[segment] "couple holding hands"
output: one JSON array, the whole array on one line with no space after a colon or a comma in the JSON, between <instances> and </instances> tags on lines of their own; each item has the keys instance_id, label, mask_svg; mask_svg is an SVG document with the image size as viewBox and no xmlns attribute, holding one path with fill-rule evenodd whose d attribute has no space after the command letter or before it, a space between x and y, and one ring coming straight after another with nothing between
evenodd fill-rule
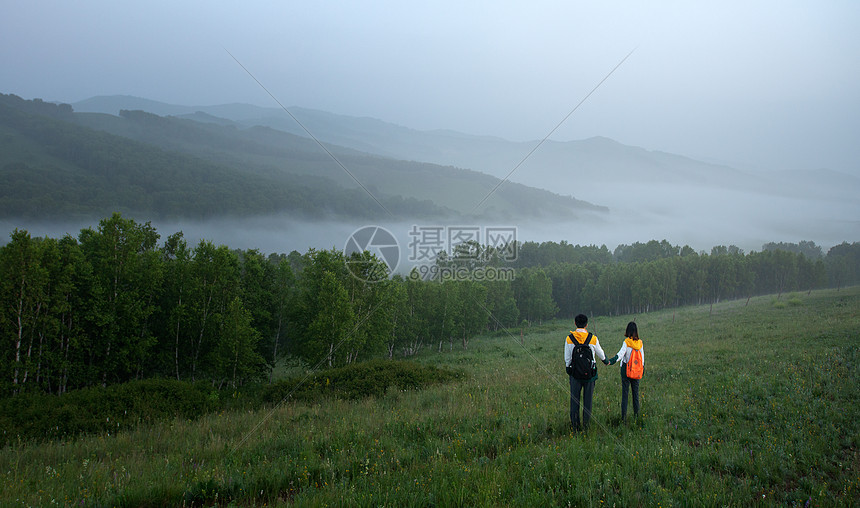
<instances>
[{"instance_id":1,"label":"couple holding hands","mask_svg":"<svg viewBox=\"0 0 860 508\"><path fill-rule=\"evenodd\" d=\"M570 382L570 415L572 430L577 431L586 429L590 421L594 388L598 377L595 359L599 358L606 366L621 362L622 399L621 404L622 421L626 418L628 398L628 386L632 394L634 415L638 414L640 408L639 399L639 384L644 368L644 354L642 341L638 336L638 330L635 322L628 323L625 333L625 339L618 353L612 359L607 359L597 337L587 331L588 319L583 313L573 318L577 329L570 332L566 339L565 348L565 364ZM582 400L582 424L580 424L580 400Z\"/></svg>"}]
</instances>

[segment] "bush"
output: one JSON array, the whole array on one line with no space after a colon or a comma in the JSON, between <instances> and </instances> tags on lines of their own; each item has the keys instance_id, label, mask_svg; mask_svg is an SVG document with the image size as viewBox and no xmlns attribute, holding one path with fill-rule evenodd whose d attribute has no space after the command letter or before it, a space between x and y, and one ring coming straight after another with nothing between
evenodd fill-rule
<instances>
[{"instance_id":1,"label":"bush","mask_svg":"<svg viewBox=\"0 0 860 508\"><path fill-rule=\"evenodd\" d=\"M67 439L88 433L113 432L132 428L141 423L151 423L177 417L191 419L219 409L252 409L268 403L277 403L289 396L299 400L317 400L329 397L349 399L383 395L390 387L402 390L419 389L432 384L447 382L462 377L461 373L406 361L374 360L319 372L306 378L288 378L273 385L252 383L239 390L214 391L208 384L164 379L151 379L116 385L75 390L59 396L48 394L23 394L0 400L0 447L16 441Z\"/></svg>"},{"instance_id":2,"label":"bush","mask_svg":"<svg viewBox=\"0 0 860 508\"><path fill-rule=\"evenodd\" d=\"M211 390L204 385L165 379L150 379L105 387L97 387L75 390L59 396L47 394L24 394L0 400L0 441L4 445L19 439L30 440L69 438L85 433L114 431L121 428L128 428L142 422L149 423L173 417L193 418L212 410L213 402L210 397Z\"/></svg>"}]
</instances>

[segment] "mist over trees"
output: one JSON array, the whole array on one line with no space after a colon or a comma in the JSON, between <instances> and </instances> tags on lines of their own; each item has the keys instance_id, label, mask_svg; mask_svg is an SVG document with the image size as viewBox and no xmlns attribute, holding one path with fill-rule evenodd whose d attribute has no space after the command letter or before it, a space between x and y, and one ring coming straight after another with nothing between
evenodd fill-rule
<instances>
[{"instance_id":1,"label":"mist over trees","mask_svg":"<svg viewBox=\"0 0 860 508\"><path fill-rule=\"evenodd\" d=\"M516 267L516 276L511 279L489 277L479 280L446 276L455 269L424 281L415 268L409 276L379 277L386 269L384 263L367 252L346 257L337 249L266 255L256 250L233 250L204 241L190 247L180 231L163 240L153 226L116 215L101 220L97 229L83 229L77 238L33 238L25 231L15 230L0 251L0 393L42 392L60 394L72 389L156 377L208 382L219 388L267 378L275 364L287 356L311 368L341 366L376 357L412 356L426 346L440 349L469 348L469 339L480 333L533 324L554 318L569 319L581 311L594 316L648 312L663 308L794 291L806 291L827 286L840 287L860 283L860 243L841 243L820 256L820 248L808 242L778 246L747 254L733 246L715 246L709 254L656 241L608 248L550 242L517 244L518 258L507 264L489 247L471 245L439 258L438 268L462 268L471 274Z\"/></svg>"}]
</instances>

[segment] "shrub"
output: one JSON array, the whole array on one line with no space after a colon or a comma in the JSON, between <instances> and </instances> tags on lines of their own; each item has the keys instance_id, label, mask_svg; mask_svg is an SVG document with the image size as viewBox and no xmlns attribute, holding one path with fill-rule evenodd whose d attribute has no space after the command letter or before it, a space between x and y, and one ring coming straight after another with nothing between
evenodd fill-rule
<instances>
[{"instance_id":1,"label":"shrub","mask_svg":"<svg viewBox=\"0 0 860 508\"><path fill-rule=\"evenodd\" d=\"M150 379L105 387L95 387L72 391L59 396L47 394L24 394L0 400L0 426L3 430L0 439L4 445L16 440L36 440L74 437L82 433L105 432L132 426L142 422L150 423L172 417L193 418L212 410L213 402L210 398L210 389L204 385L165 379Z\"/></svg>"},{"instance_id":2,"label":"shrub","mask_svg":"<svg viewBox=\"0 0 860 508\"><path fill-rule=\"evenodd\" d=\"M318 372L304 378L293 377L285 379L268 387L263 396L264 402L277 403L289 397L300 400L316 400L327 397L355 399L371 396L381 396L391 387L401 390L418 389L434 384L448 382L462 377L463 373L430 366L425 366L409 361L372 360Z\"/></svg>"}]
</instances>

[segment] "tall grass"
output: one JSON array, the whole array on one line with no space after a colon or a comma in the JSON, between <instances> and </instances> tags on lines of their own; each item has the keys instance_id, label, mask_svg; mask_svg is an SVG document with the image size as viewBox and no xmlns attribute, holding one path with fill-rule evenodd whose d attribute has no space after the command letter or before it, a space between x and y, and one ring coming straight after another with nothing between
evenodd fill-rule
<instances>
[{"instance_id":1,"label":"tall grass","mask_svg":"<svg viewBox=\"0 0 860 508\"><path fill-rule=\"evenodd\" d=\"M775 307L769 297L639 315L592 319L590 326L610 357L620 348L626 323L635 318L646 347L646 373L641 385L642 414L621 423L619 367L600 367L591 429L585 434L569 434L567 381L562 363L563 339L572 325L564 321L524 334L486 336L470 342L469 349L438 353L428 348L418 361L467 372L463 380L418 391L389 390L383 395L353 401L293 402L252 411L231 411L190 420L179 419L109 434L43 444L16 443L1 450L2 506L45 506L53 503L96 506L355 505L423 506L436 505L532 506L569 505L663 506L768 505L856 506L860 500L860 421L858 378L860 360L860 287L798 295L792 306Z\"/></svg>"}]
</instances>

